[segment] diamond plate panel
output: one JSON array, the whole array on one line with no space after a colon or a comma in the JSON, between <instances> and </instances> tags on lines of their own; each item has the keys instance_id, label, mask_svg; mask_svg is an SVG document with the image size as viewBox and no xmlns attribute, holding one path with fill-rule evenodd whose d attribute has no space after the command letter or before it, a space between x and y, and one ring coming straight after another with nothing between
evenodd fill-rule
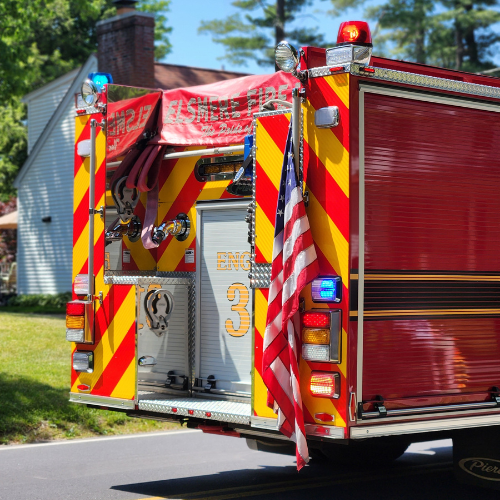
<instances>
[{"instance_id":1,"label":"diamond plate panel","mask_svg":"<svg viewBox=\"0 0 500 500\"><path fill-rule=\"evenodd\" d=\"M372 73L366 73L361 69L365 67L362 66L353 63L350 67L350 74L358 76L368 76L373 79L402 83L411 85L450 91L460 93L495 98L500 99L500 88L492 87L484 85L465 82L405 72L381 68L371 68L376 72Z\"/></svg>"},{"instance_id":2,"label":"diamond plate panel","mask_svg":"<svg viewBox=\"0 0 500 500\"><path fill-rule=\"evenodd\" d=\"M142 399L139 403L139 410L179 415L207 419L206 413L211 412L210 420L232 423L245 424L249 425L251 418L251 404L247 403L224 401L207 401L198 399L184 398L176 399ZM172 411L175 407L176 412ZM191 409L192 414L188 413Z\"/></svg>"},{"instance_id":3,"label":"diamond plate panel","mask_svg":"<svg viewBox=\"0 0 500 500\"><path fill-rule=\"evenodd\" d=\"M272 264L263 264L252 262L251 270L249 274L250 280L250 288L269 288L270 284Z\"/></svg>"}]
</instances>

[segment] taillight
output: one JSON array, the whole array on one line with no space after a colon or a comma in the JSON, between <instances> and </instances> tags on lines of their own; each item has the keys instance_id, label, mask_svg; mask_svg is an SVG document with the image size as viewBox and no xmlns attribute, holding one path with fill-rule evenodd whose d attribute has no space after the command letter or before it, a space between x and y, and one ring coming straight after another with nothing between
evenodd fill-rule
<instances>
[{"instance_id":1,"label":"taillight","mask_svg":"<svg viewBox=\"0 0 500 500\"><path fill-rule=\"evenodd\" d=\"M66 305L66 315L69 316L84 316L85 312L85 303L83 302L78 301L74 301L72 302L68 302Z\"/></svg>"},{"instance_id":2,"label":"taillight","mask_svg":"<svg viewBox=\"0 0 500 500\"><path fill-rule=\"evenodd\" d=\"M340 377L338 373L318 372L311 372L310 389L312 395L317 397L334 398L338 398L340 391Z\"/></svg>"},{"instance_id":3,"label":"taillight","mask_svg":"<svg viewBox=\"0 0 500 500\"><path fill-rule=\"evenodd\" d=\"M341 319L341 310L315 310L304 312L302 316L302 328L301 332L302 344L302 359L310 361L334 362L340 363Z\"/></svg>"},{"instance_id":4,"label":"taillight","mask_svg":"<svg viewBox=\"0 0 500 500\"><path fill-rule=\"evenodd\" d=\"M93 302L89 301L73 301L66 304L66 340L71 342L93 344L93 321L94 317Z\"/></svg>"},{"instance_id":5,"label":"taillight","mask_svg":"<svg viewBox=\"0 0 500 500\"><path fill-rule=\"evenodd\" d=\"M368 23L361 21L347 21L340 24L337 40L337 44L354 44L352 43L361 44L372 44L372 39L370 29Z\"/></svg>"},{"instance_id":6,"label":"taillight","mask_svg":"<svg viewBox=\"0 0 500 500\"><path fill-rule=\"evenodd\" d=\"M330 326L330 315L329 311L327 312L304 312L302 319L302 323L304 327L319 328L325 328Z\"/></svg>"}]
</instances>

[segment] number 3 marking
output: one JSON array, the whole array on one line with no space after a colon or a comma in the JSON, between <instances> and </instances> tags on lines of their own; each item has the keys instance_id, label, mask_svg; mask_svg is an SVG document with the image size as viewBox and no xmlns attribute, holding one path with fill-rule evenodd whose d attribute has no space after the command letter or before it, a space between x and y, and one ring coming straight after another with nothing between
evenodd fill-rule
<instances>
[{"instance_id":1,"label":"number 3 marking","mask_svg":"<svg viewBox=\"0 0 500 500\"><path fill-rule=\"evenodd\" d=\"M249 301L249 291L242 283L234 283L228 288L227 297L230 302L234 301L236 297L236 289L239 293L239 299L238 303L231 306L231 310L236 311L239 315L240 322L238 330L235 330L233 320L228 318L225 323L226 330L229 335L237 337L243 336L248 332L250 325L250 315L246 308Z\"/></svg>"}]
</instances>

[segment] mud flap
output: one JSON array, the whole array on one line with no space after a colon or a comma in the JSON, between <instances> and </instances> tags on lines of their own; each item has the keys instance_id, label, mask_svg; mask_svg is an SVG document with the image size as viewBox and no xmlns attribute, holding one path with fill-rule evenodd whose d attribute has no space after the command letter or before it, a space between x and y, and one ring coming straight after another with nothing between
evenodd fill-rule
<instances>
[{"instance_id":1,"label":"mud flap","mask_svg":"<svg viewBox=\"0 0 500 500\"><path fill-rule=\"evenodd\" d=\"M491 489L500 490L500 426L468 430L467 432L460 433L453 437L453 452L454 472L456 477L459 482Z\"/></svg>"}]
</instances>

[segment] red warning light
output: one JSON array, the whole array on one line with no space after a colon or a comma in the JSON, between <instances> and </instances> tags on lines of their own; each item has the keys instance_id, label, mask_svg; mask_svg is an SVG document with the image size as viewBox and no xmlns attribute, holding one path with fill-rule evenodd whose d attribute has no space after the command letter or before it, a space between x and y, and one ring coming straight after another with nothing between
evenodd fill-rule
<instances>
[{"instance_id":1,"label":"red warning light","mask_svg":"<svg viewBox=\"0 0 500 500\"><path fill-rule=\"evenodd\" d=\"M367 22L362 21L347 21L340 24L337 40L337 44L367 44L372 45L372 39L370 29Z\"/></svg>"}]
</instances>

